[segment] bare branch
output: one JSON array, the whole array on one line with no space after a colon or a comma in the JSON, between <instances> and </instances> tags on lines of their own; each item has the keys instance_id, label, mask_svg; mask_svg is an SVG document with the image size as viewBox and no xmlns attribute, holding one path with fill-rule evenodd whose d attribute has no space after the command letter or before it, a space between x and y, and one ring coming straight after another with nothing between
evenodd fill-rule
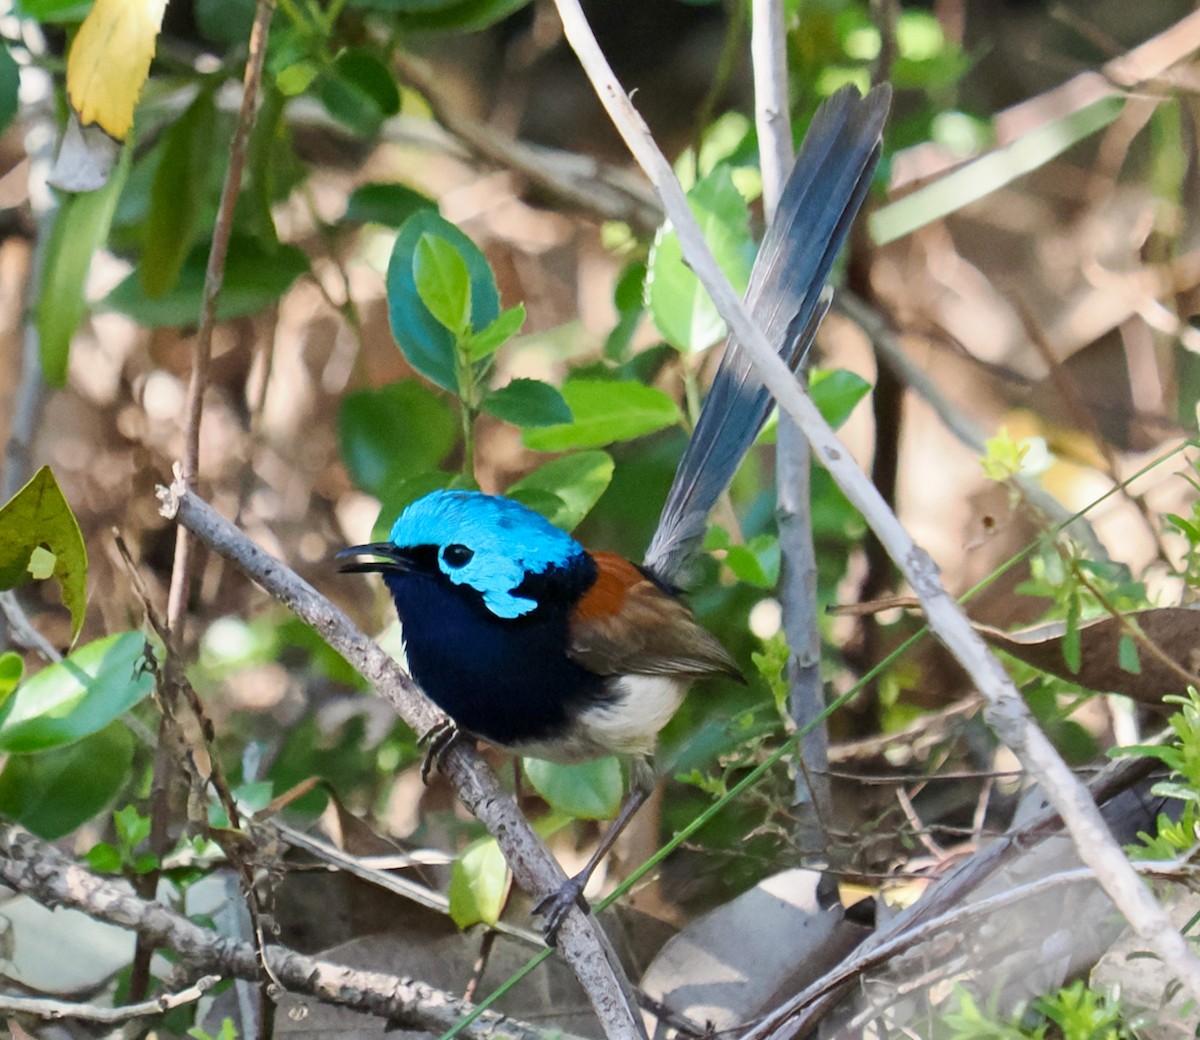
<instances>
[{"instance_id":1,"label":"bare branch","mask_svg":"<svg viewBox=\"0 0 1200 1040\"><path fill-rule=\"evenodd\" d=\"M203 928L158 902L142 899L124 882L97 876L44 842L11 824L0 825L0 879L47 906L71 906L97 919L134 930L157 946L173 950L194 967L242 979L263 980L264 967L254 946ZM374 1014L404 1027L441 1033L453 1027L475 1009L471 1005L424 983L377 972L361 971L309 957L277 944L265 947L261 953L272 975L291 991L309 994L323 1001ZM462 1035L480 1040L509 1037L513 1040L542 1040L542 1034L533 1027L494 1012L484 1012Z\"/></svg>"},{"instance_id":2,"label":"bare branch","mask_svg":"<svg viewBox=\"0 0 1200 1040\"><path fill-rule=\"evenodd\" d=\"M176 993L170 993L138 1003L111 1008L94 1005L39 998L31 998L0 994L0 1013L29 1015L48 1020L67 1020L84 1021L104 1025L121 1024L135 1018L153 1016L196 1001L221 979L216 974L203 977L187 988Z\"/></svg>"},{"instance_id":3,"label":"bare branch","mask_svg":"<svg viewBox=\"0 0 1200 1040\"><path fill-rule=\"evenodd\" d=\"M636 158L650 176L679 235L685 256L782 409L795 419L812 446L814 453L875 533L920 598L932 631L964 668L988 703L987 715L994 730L1043 788L1066 822L1081 860L1095 871L1098 881L1136 932L1172 970L1191 995L1200 1000L1200 960L1143 883L1109 832L1094 802L1036 724L1012 682L940 582L938 568L927 552L918 547L830 428L751 317L739 297L720 270L708 248L671 167L609 67L577 0L555 0L566 33L599 97Z\"/></svg>"}]
</instances>

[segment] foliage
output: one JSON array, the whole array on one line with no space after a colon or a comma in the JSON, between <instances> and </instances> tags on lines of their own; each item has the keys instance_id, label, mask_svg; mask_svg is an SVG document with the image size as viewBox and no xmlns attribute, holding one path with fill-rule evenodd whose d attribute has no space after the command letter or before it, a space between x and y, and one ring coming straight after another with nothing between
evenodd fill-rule
<instances>
[{"instance_id":1,"label":"foliage","mask_svg":"<svg viewBox=\"0 0 1200 1040\"><path fill-rule=\"evenodd\" d=\"M1028 1012L1009 1021L1002 1020L992 1008L982 1009L964 989L958 989L958 1008L942 1017L946 1032L937 1034L947 1040L1041 1040L1051 1035L1066 1040L1128 1040L1137 1035L1128 1023L1119 997L1091 989L1080 979L1051 994L1036 1000Z\"/></svg>"}]
</instances>

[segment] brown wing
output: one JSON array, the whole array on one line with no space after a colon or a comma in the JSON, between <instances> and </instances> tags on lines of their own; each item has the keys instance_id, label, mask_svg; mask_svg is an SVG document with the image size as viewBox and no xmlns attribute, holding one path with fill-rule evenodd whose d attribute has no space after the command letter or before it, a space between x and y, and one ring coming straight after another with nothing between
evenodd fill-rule
<instances>
[{"instance_id":1,"label":"brown wing","mask_svg":"<svg viewBox=\"0 0 1200 1040\"><path fill-rule=\"evenodd\" d=\"M613 553L593 553L598 567L598 579L578 603L571 617L569 656L583 667L600 675L674 675L683 676L728 675L742 680L741 671L722 645L696 621L688 605L647 578L637 567Z\"/></svg>"}]
</instances>

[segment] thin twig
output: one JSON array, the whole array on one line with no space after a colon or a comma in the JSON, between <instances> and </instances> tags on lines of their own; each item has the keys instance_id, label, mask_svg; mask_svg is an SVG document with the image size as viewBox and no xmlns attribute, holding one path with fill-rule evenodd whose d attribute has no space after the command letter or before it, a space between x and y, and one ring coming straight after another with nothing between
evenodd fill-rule
<instances>
[{"instance_id":1,"label":"thin twig","mask_svg":"<svg viewBox=\"0 0 1200 1040\"><path fill-rule=\"evenodd\" d=\"M776 453L776 513L781 555L780 590L783 629L788 649L788 700L791 719L802 733L798 749L800 767L795 770L795 797L799 811L802 847L816 847L820 840L821 819L827 818L830 792L824 771L828 764L828 731L823 722L812 725L825 708L820 669L820 634L817 624L817 567L811 519L811 453L804 435L787 415L779 416ZM763 182L764 211L769 223L794 160L788 86L785 14L781 0L752 0L752 48L754 68L756 125Z\"/></svg>"},{"instance_id":2,"label":"thin twig","mask_svg":"<svg viewBox=\"0 0 1200 1040\"><path fill-rule=\"evenodd\" d=\"M187 965L230 977L259 980L265 976L255 947L202 927L160 903L139 898L125 882L97 876L46 843L11 824L0 824L0 879L44 905L72 907L100 920L133 930L152 939L154 945L175 951ZM349 1007L379 1016L404 1027L441 1033L455 1025L474 1008L449 994L423 983L378 972L360 971L297 953L274 943L261 952L271 971L289 991L311 995L326 1003ZM543 1040L536 1028L493 1012L486 1012L462 1035L479 1039L510 1036L514 1040Z\"/></svg>"},{"instance_id":3,"label":"thin twig","mask_svg":"<svg viewBox=\"0 0 1200 1040\"><path fill-rule=\"evenodd\" d=\"M152 1016L195 1002L221 979L217 975L209 975L201 978L187 988L175 993L170 993L139 1003L110 1008L94 1005L39 998L0 995L0 1014L24 1014L47 1020L65 1020L83 1021L103 1025L117 1025L136 1018Z\"/></svg>"},{"instance_id":4,"label":"thin twig","mask_svg":"<svg viewBox=\"0 0 1200 1040\"><path fill-rule=\"evenodd\" d=\"M748 352L760 377L784 410L795 419L813 447L813 452L876 534L920 598L931 630L959 662L988 702L987 718L1000 739L1017 755L1064 818L1081 860L1095 871L1101 885L1137 933L1165 963L1170 964L1188 993L1200 1001L1200 960L1144 884L1111 835L1094 802L1033 719L1015 686L940 582L938 568L926 551L917 546L839 440L753 320L712 256L671 167L609 67L577 0L555 0L567 37L620 133L653 182L679 235L684 254L737 339Z\"/></svg>"},{"instance_id":5,"label":"thin twig","mask_svg":"<svg viewBox=\"0 0 1200 1040\"><path fill-rule=\"evenodd\" d=\"M250 137L256 116L270 20L274 10L274 0L259 0L251 30L241 104L230 147L230 158L219 202L205 276L193 364L185 406L183 473L189 487L195 486L199 469L200 430L218 299L221 292L236 203L240 192ZM176 771L170 740L172 684L159 684L165 695L154 764L150 805L151 831L148 842L151 851L161 860L170 847L171 792ZM166 628L178 648L183 648L188 600L194 566L194 544L182 527L177 533L167 606ZM130 994L136 998L147 992L152 948L139 934L130 979ZM157 885L157 871L151 871L138 878L142 896L152 895Z\"/></svg>"},{"instance_id":6,"label":"thin twig","mask_svg":"<svg viewBox=\"0 0 1200 1040\"><path fill-rule=\"evenodd\" d=\"M177 520L214 551L233 562L264 589L312 627L360 673L416 733L425 734L446 718L421 692L411 677L372 640L358 630L347 616L280 561L269 555L177 480L170 489L159 488L163 515ZM441 768L457 789L460 800L496 838L519 886L537 898L556 891L566 879L562 870L472 746L457 741L444 756ZM635 999L608 939L590 916L574 910L568 914L558 934L558 949L586 991L609 1040L645 1040Z\"/></svg>"},{"instance_id":7,"label":"thin twig","mask_svg":"<svg viewBox=\"0 0 1200 1040\"><path fill-rule=\"evenodd\" d=\"M9 638L16 644L37 651L47 662L54 663L62 660L62 655L32 624L13 591L9 590L0 593L0 614L7 626Z\"/></svg>"},{"instance_id":8,"label":"thin twig","mask_svg":"<svg viewBox=\"0 0 1200 1040\"><path fill-rule=\"evenodd\" d=\"M223 287L224 271L233 225L234 213L242 182L249 142L256 116L270 20L274 10L274 0L258 0L254 22L251 30L241 104L230 148L230 159L223 185L206 270L193 365L185 406L185 435L182 465L183 478L190 489L195 487L199 469L200 428L211 353L212 338L216 322L216 306ZM167 621L169 628L180 637L185 617L192 570L191 544L187 532L181 528L178 534L168 602Z\"/></svg>"}]
</instances>

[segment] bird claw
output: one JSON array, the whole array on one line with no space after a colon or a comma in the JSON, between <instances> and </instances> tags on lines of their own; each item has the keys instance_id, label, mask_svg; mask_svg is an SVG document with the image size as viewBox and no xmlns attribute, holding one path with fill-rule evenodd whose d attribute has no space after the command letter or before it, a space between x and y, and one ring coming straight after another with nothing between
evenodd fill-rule
<instances>
[{"instance_id":1,"label":"bird claw","mask_svg":"<svg viewBox=\"0 0 1200 1040\"><path fill-rule=\"evenodd\" d=\"M591 910L583 896L583 890L585 879L577 876L569 879L558 889L541 900L533 909L532 913L536 916L544 916L545 920L543 928L544 937L548 945L557 946L557 934L568 913L574 906L587 913Z\"/></svg>"},{"instance_id":2,"label":"bird claw","mask_svg":"<svg viewBox=\"0 0 1200 1040\"><path fill-rule=\"evenodd\" d=\"M418 745L428 745L421 769L421 777L424 784L429 785L430 776L435 766L439 771L443 769L445 758L452 747L461 738L461 733L455 724L447 719L437 724L419 738Z\"/></svg>"}]
</instances>

